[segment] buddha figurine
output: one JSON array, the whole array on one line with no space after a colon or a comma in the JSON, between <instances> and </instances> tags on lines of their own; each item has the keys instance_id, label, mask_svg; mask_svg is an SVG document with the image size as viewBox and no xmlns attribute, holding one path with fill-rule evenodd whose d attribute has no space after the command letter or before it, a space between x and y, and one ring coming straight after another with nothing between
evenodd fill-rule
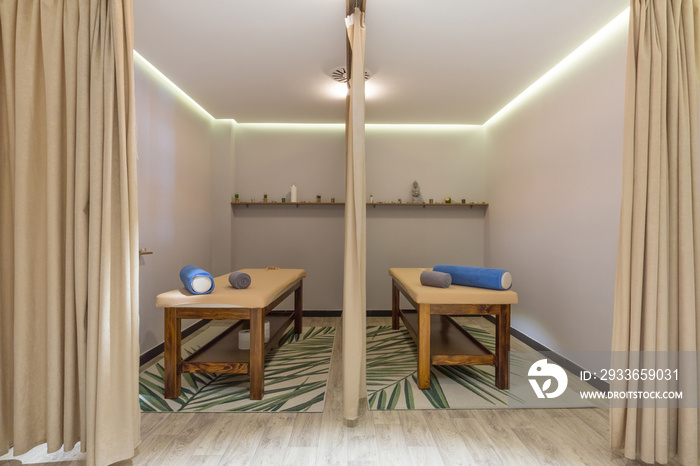
<instances>
[{"instance_id":1,"label":"buddha figurine","mask_svg":"<svg viewBox=\"0 0 700 466\"><path fill-rule=\"evenodd\" d=\"M421 193L419 184L415 181L413 182L412 195L412 203L424 203L424 201Z\"/></svg>"}]
</instances>

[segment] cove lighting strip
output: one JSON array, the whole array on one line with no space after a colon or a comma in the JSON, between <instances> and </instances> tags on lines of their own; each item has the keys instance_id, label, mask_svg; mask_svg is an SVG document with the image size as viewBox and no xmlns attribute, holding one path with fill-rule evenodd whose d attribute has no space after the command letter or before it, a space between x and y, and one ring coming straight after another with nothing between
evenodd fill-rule
<instances>
[{"instance_id":1,"label":"cove lighting strip","mask_svg":"<svg viewBox=\"0 0 700 466\"><path fill-rule=\"evenodd\" d=\"M484 127L497 120L553 81L566 70L611 39L620 29L628 26L630 8L627 8L601 29L507 104L484 123L480 125L448 124L365 124L366 128L370 130L431 130L435 131L475 129ZM217 121L229 121L237 125L250 128L269 129L307 129L311 130L324 129L336 130L345 128L344 123L238 123L233 119L216 119L194 100L149 62L134 50L134 57L173 88L179 94L210 118Z\"/></svg>"},{"instance_id":2,"label":"cove lighting strip","mask_svg":"<svg viewBox=\"0 0 700 466\"><path fill-rule=\"evenodd\" d=\"M164 81L176 91L176 93L180 95L211 119L216 120L212 115L208 113L205 109L161 72L135 50L133 52L134 59L142 64L159 78Z\"/></svg>"},{"instance_id":3,"label":"cove lighting strip","mask_svg":"<svg viewBox=\"0 0 700 466\"><path fill-rule=\"evenodd\" d=\"M463 124L365 124L366 128L370 130L389 130L434 131L449 131L471 129L479 129L483 125Z\"/></svg>"},{"instance_id":4,"label":"cove lighting strip","mask_svg":"<svg viewBox=\"0 0 700 466\"><path fill-rule=\"evenodd\" d=\"M561 76L566 69L571 67L608 41L622 28L627 27L629 20L629 16L630 8L629 7L621 13L572 52L506 105L483 124L485 126L498 119L525 101L531 96L552 82L558 77Z\"/></svg>"},{"instance_id":5,"label":"cove lighting strip","mask_svg":"<svg viewBox=\"0 0 700 466\"><path fill-rule=\"evenodd\" d=\"M481 128L483 125L443 124L365 124L365 128L370 131L375 130L379 131L383 130L438 131L449 131ZM312 129L345 130L345 123L237 123L237 125L243 128L258 129L291 129L295 130Z\"/></svg>"},{"instance_id":6,"label":"cove lighting strip","mask_svg":"<svg viewBox=\"0 0 700 466\"><path fill-rule=\"evenodd\" d=\"M346 124L342 123L237 123L236 125L244 128L259 129L272 129L283 130L287 129L292 130L344 130Z\"/></svg>"}]
</instances>

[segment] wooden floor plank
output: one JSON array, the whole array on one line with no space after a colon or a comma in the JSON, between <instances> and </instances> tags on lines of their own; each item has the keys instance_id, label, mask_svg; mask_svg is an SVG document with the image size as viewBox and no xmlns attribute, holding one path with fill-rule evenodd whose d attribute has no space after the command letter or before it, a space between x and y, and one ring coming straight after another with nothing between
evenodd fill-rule
<instances>
[{"instance_id":1,"label":"wooden floor plank","mask_svg":"<svg viewBox=\"0 0 700 466\"><path fill-rule=\"evenodd\" d=\"M388 424L375 422L375 430L378 462L383 465L392 465L403 466L411 464L411 459L408 452L408 446L400 423L392 423Z\"/></svg>"},{"instance_id":2,"label":"wooden floor plank","mask_svg":"<svg viewBox=\"0 0 700 466\"><path fill-rule=\"evenodd\" d=\"M194 454L198 445L211 428L217 415L216 413L202 413L197 415L192 416L190 422L177 432L173 434L174 440L168 449L162 452L154 461L157 464L185 464L182 462L189 462L189 460Z\"/></svg>"},{"instance_id":3,"label":"wooden floor plank","mask_svg":"<svg viewBox=\"0 0 700 466\"><path fill-rule=\"evenodd\" d=\"M284 462L280 464L289 465L300 465L313 466L317 464L316 461L317 448L313 447L301 447L291 446L286 450Z\"/></svg>"},{"instance_id":4,"label":"wooden floor plank","mask_svg":"<svg viewBox=\"0 0 700 466\"><path fill-rule=\"evenodd\" d=\"M224 454L222 455L220 464L225 465L246 465L250 464L262 439L271 415L258 413L237 413L234 415L240 419L242 424L239 430L239 434L232 438Z\"/></svg>"},{"instance_id":5,"label":"wooden floor plank","mask_svg":"<svg viewBox=\"0 0 700 466\"><path fill-rule=\"evenodd\" d=\"M319 416L315 413L299 413L294 416L294 421L292 433L289 443L289 447L317 447L319 443L319 436L318 434L321 428L322 416Z\"/></svg>"},{"instance_id":6,"label":"wooden floor plank","mask_svg":"<svg viewBox=\"0 0 700 466\"><path fill-rule=\"evenodd\" d=\"M241 433L240 432L247 428L253 418L247 417L243 417L238 414L230 413L222 413L215 418L211 427L207 433L201 440L197 446L194 455L199 456L223 456L230 444L234 443Z\"/></svg>"},{"instance_id":7,"label":"wooden floor plank","mask_svg":"<svg viewBox=\"0 0 700 466\"><path fill-rule=\"evenodd\" d=\"M408 410L404 411L400 411L399 416L406 440L406 442L409 446L420 447L434 447L436 446L427 423L421 411L413 410Z\"/></svg>"},{"instance_id":8,"label":"wooden floor plank","mask_svg":"<svg viewBox=\"0 0 700 466\"><path fill-rule=\"evenodd\" d=\"M355 427L347 428L347 457L348 463L355 462L355 463L372 462L378 458L378 451L376 441L376 435L375 426L371 417L365 414L361 416Z\"/></svg>"},{"instance_id":9,"label":"wooden floor plank","mask_svg":"<svg viewBox=\"0 0 700 466\"><path fill-rule=\"evenodd\" d=\"M418 447L408 446L408 452L413 466L445 466L441 458L440 452L438 448L434 446L430 447Z\"/></svg>"},{"instance_id":10,"label":"wooden floor plank","mask_svg":"<svg viewBox=\"0 0 700 466\"><path fill-rule=\"evenodd\" d=\"M475 460L467 448L452 419L447 411L439 410L427 410L422 412L424 418L443 462L447 466L463 466L475 464Z\"/></svg>"}]
</instances>

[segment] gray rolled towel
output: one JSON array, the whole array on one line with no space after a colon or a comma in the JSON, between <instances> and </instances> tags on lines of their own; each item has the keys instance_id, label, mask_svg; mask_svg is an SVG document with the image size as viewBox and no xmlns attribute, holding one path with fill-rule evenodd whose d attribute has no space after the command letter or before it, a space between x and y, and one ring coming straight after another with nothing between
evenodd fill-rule
<instances>
[{"instance_id":1,"label":"gray rolled towel","mask_svg":"<svg viewBox=\"0 0 700 466\"><path fill-rule=\"evenodd\" d=\"M231 285L235 288L240 289L244 289L250 286L251 282L251 278L249 274L243 272L235 271L229 275L229 281Z\"/></svg>"},{"instance_id":2,"label":"gray rolled towel","mask_svg":"<svg viewBox=\"0 0 700 466\"><path fill-rule=\"evenodd\" d=\"M452 278L450 274L446 273L426 270L421 273L420 277L420 281L422 285L442 288L446 288L450 286L452 282Z\"/></svg>"}]
</instances>

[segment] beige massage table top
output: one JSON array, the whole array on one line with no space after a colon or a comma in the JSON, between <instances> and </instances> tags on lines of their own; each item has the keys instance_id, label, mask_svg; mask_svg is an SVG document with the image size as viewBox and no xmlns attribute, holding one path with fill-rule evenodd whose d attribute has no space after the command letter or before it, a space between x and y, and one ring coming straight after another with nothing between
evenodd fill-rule
<instances>
[{"instance_id":1,"label":"beige massage table top","mask_svg":"<svg viewBox=\"0 0 700 466\"><path fill-rule=\"evenodd\" d=\"M156 299L156 306L165 308L189 306L196 307L209 307L216 305L223 307L264 308L278 297L293 284L306 276L306 271L302 269L278 269L274 270L258 269L243 269L239 271L249 274L251 278L251 285L245 289L237 289L232 287L228 280L229 274L219 276L214 279L215 287L212 293L197 295L189 293L184 287L179 289L159 294Z\"/></svg>"},{"instance_id":2,"label":"beige massage table top","mask_svg":"<svg viewBox=\"0 0 700 466\"><path fill-rule=\"evenodd\" d=\"M495 290L457 285L451 285L447 288L441 288L425 286L420 283L421 272L433 269L427 268L390 268L389 273L406 291L415 302L423 304L514 304L518 302L518 294L510 290Z\"/></svg>"}]
</instances>

